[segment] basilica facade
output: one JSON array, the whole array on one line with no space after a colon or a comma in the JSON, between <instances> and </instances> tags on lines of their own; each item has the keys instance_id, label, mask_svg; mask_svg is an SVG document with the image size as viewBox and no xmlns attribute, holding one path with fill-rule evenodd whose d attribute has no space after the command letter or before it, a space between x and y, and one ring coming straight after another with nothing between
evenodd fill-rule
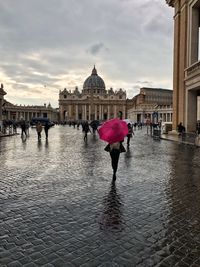
<instances>
[{"instance_id":1,"label":"basilica facade","mask_svg":"<svg viewBox=\"0 0 200 267\"><path fill-rule=\"evenodd\" d=\"M93 120L105 120L117 117L120 110L123 114L123 118L125 118L127 114L127 106L126 91L120 89L115 91L111 88L107 90L103 79L99 76L94 65L91 75L84 81L82 91L79 91L77 86L74 91L68 90L66 88L59 93L59 104L60 120L62 121Z\"/></svg>"}]
</instances>

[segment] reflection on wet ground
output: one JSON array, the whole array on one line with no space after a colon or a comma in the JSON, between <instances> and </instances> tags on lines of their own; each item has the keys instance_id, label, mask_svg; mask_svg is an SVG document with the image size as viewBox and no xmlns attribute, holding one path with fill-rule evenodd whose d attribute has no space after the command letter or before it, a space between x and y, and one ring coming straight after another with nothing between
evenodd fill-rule
<instances>
[{"instance_id":1,"label":"reflection on wet ground","mask_svg":"<svg viewBox=\"0 0 200 267\"><path fill-rule=\"evenodd\" d=\"M116 185L116 183L112 181L110 190L108 194L108 195L105 196L103 200L103 207L102 216L99 222L100 226L100 229L110 231L122 231L123 223L122 219L123 217L121 206L122 204L120 197L117 192Z\"/></svg>"},{"instance_id":2,"label":"reflection on wet ground","mask_svg":"<svg viewBox=\"0 0 200 267\"><path fill-rule=\"evenodd\" d=\"M88 135L87 144L83 140L83 132L69 127L57 126L50 129L48 141L44 137L38 142L35 129L30 130L30 136L25 139L21 139L20 135L7 138L0 139L0 243L0 266L138 266L200 266L200 182L199 178L200 166L199 162L200 154L200 148L164 141L155 141L146 135L145 129L136 131L129 149L120 155L119 167L116 182L112 183L112 172L109 154L104 151L105 143L99 140L97 136Z\"/></svg>"}]
</instances>

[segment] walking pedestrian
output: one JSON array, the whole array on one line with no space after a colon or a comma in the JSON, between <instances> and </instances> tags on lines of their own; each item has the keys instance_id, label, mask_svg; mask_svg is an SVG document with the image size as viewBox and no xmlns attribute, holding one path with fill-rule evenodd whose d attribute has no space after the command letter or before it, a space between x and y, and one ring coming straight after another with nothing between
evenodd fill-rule
<instances>
[{"instance_id":1,"label":"walking pedestrian","mask_svg":"<svg viewBox=\"0 0 200 267\"><path fill-rule=\"evenodd\" d=\"M128 123L127 127L128 125L128 129L127 141L127 145L129 148L130 144L130 140L132 137L134 133L133 130L131 123Z\"/></svg>"},{"instance_id":2,"label":"walking pedestrian","mask_svg":"<svg viewBox=\"0 0 200 267\"><path fill-rule=\"evenodd\" d=\"M46 139L48 139L48 132L50 127L48 123L49 122L46 122L44 127L45 135Z\"/></svg>"},{"instance_id":3,"label":"walking pedestrian","mask_svg":"<svg viewBox=\"0 0 200 267\"><path fill-rule=\"evenodd\" d=\"M29 137L29 133L30 123L28 120L26 123L26 132Z\"/></svg>"},{"instance_id":4,"label":"walking pedestrian","mask_svg":"<svg viewBox=\"0 0 200 267\"><path fill-rule=\"evenodd\" d=\"M126 152L126 150L123 145L122 142L114 142L116 143L109 144L105 147L105 151L109 152L110 154L111 160L111 164L113 171L113 183L116 179L116 174L117 172L119 159L120 153L125 152Z\"/></svg>"},{"instance_id":5,"label":"walking pedestrian","mask_svg":"<svg viewBox=\"0 0 200 267\"><path fill-rule=\"evenodd\" d=\"M100 131L100 134L103 135L103 133L102 129L107 129L105 130L111 133L112 138L110 138L111 141L113 138L113 142L109 142L109 144L103 149L106 151L110 153L111 160L111 164L113 171L113 177L112 181L115 182L116 180L116 171L117 173L119 159L120 153L125 152L126 152L126 150L123 145L124 139L128 132L127 125L125 122L121 123L119 123L119 120L122 120L123 116L122 110L118 112L118 118L120 119L114 119L107 122L108 123L103 124L99 131ZM101 138L104 140L108 139L106 138L107 139ZM111 129L112 129L112 131L108 131ZM124 123L125 125L122 124ZM114 133L113 131L114 128ZM114 126L113 124L114 122Z\"/></svg>"},{"instance_id":6,"label":"walking pedestrian","mask_svg":"<svg viewBox=\"0 0 200 267\"><path fill-rule=\"evenodd\" d=\"M41 140L42 125L39 121L36 126L36 130L38 135L38 141Z\"/></svg>"},{"instance_id":7,"label":"walking pedestrian","mask_svg":"<svg viewBox=\"0 0 200 267\"><path fill-rule=\"evenodd\" d=\"M90 130L88 121L86 121L83 125L83 132L85 133L84 135L84 139L85 143L87 140L87 136L88 132L91 132L91 130Z\"/></svg>"},{"instance_id":8,"label":"walking pedestrian","mask_svg":"<svg viewBox=\"0 0 200 267\"><path fill-rule=\"evenodd\" d=\"M184 127L181 121L177 126L177 129L179 134L177 135L182 136L183 136L183 135L185 132L185 125Z\"/></svg>"},{"instance_id":9,"label":"walking pedestrian","mask_svg":"<svg viewBox=\"0 0 200 267\"><path fill-rule=\"evenodd\" d=\"M21 135L22 139L25 133L25 136L27 136L26 129L26 123L24 119L22 117L20 122L21 130Z\"/></svg>"}]
</instances>

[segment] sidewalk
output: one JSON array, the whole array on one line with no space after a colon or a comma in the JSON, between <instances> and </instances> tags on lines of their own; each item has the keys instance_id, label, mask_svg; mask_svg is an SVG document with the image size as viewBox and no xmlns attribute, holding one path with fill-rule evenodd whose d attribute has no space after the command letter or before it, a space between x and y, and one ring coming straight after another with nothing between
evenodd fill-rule
<instances>
[{"instance_id":1,"label":"sidewalk","mask_svg":"<svg viewBox=\"0 0 200 267\"><path fill-rule=\"evenodd\" d=\"M185 133L185 135L183 137L178 135L179 134L172 134L168 133L170 134L161 134L161 137L159 138L166 140L182 143L188 145L198 146L200 145L196 145L195 142L196 135L192 133Z\"/></svg>"}]
</instances>

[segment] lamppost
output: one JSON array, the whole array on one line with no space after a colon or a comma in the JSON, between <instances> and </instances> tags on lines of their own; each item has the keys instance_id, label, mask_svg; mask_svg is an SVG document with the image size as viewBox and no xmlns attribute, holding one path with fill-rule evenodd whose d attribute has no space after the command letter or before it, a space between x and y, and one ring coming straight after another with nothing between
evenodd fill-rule
<instances>
[{"instance_id":1,"label":"lamppost","mask_svg":"<svg viewBox=\"0 0 200 267\"><path fill-rule=\"evenodd\" d=\"M4 91L3 86L3 84L1 84L0 91L0 132L2 129L2 124L3 126L2 119L2 108L4 96L4 95L8 94Z\"/></svg>"}]
</instances>

